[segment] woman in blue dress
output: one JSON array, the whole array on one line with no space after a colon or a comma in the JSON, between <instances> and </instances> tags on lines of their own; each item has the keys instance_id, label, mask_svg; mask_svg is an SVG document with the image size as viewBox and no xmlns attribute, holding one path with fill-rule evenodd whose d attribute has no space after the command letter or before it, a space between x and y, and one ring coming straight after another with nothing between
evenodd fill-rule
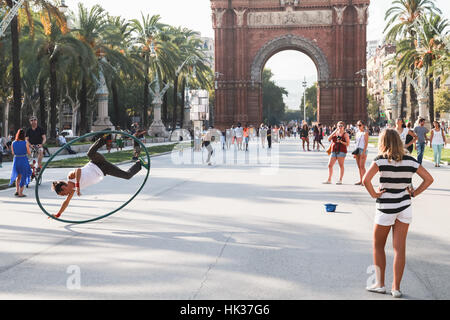
<instances>
[{"instance_id":1,"label":"woman in blue dress","mask_svg":"<svg viewBox=\"0 0 450 320\"><path fill-rule=\"evenodd\" d=\"M16 191L15 196L20 197L26 197L23 193L24 187L30 183L32 172L31 168L29 164L27 155L31 154L30 153L30 149L28 144L25 140L25 133L24 129L19 129L16 135L15 140L12 144L11 150L14 156L13 165L11 176L10 185L12 185L15 181L16 185Z\"/></svg>"}]
</instances>

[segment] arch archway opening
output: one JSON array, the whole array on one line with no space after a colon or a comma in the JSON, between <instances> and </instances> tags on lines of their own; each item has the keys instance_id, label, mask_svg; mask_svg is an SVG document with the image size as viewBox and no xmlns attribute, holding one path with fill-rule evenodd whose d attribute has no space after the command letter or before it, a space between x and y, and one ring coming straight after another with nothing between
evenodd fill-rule
<instances>
[{"instance_id":1,"label":"arch archway opening","mask_svg":"<svg viewBox=\"0 0 450 320\"><path fill-rule=\"evenodd\" d=\"M317 93L318 69L315 63L308 55L297 49L283 49L269 56L262 68L262 98L263 118L264 122L272 124L289 123L295 122L300 123L305 120L310 123L317 121L317 113L319 105ZM306 110L304 106L306 100Z\"/></svg>"}]
</instances>

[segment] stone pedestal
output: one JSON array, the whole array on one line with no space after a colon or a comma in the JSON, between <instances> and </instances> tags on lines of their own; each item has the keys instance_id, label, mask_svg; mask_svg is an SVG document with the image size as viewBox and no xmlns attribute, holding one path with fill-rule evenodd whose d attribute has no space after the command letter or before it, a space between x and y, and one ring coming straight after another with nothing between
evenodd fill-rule
<instances>
[{"instance_id":1,"label":"stone pedestal","mask_svg":"<svg viewBox=\"0 0 450 320\"><path fill-rule=\"evenodd\" d=\"M166 129L164 124L161 119L161 105L159 105L154 107L154 120L151 125L148 132L149 136L168 138L169 134Z\"/></svg>"},{"instance_id":2,"label":"stone pedestal","mask_svg":"<svg viewBox=\"0 0 450 320\"><path fill-rule=\"evenodd\" d=\"M112 130L116 129L112 123L111 124L110 118L108 114L108 93L102 92L97 95L98 99L98 114L97 118L92 127L91 130L95 132L100 131L102 131L109 128Z\"/></svg>"},{"instance_id":3,"label":"stone pedestal","mask_svg":"<svg viewBox=\"0 0 450 320\"><path fill-rule=\"evenodd\" d=\"M184 115L183 128L188 130L193 128L193 126L192 122L190 118L190 113L191 109L189 108L185 108L184 111Z\"/></svg>"}]
</instances>

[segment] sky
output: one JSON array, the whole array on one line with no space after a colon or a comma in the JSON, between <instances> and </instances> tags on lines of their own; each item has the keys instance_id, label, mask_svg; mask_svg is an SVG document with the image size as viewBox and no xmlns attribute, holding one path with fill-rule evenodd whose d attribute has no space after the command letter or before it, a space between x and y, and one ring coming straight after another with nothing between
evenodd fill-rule
<instances>
[{"instance_id":1,"label":"sky","mask_svg":"<svg viewBox=\"0 0 450 320\"><path fill-rule=\"evenodd\" d=\"M210 0L129 0L125 1L113 0L66 0L66 4L72 10L76 10L77 4L81 1L87 8L99 4L112 15L118 15L128 19L141 18L141 12L145 15L160 14L163 22L171 25L187 27L198 32L207 37L214 37L211 14ZM267 62L266 67L270 68L274 74L274 80L280 85L285 87L289 91L289 96L286 100L289 108L298 110L303 90L301 83L305 77L309 85L317 80L317 70L311 59L302 53L294 51L283 51L274 56ZM384 16L386 9L390 7L392 0L372 0L369 9L369 22L367 30L367 40L381 40L383 36L382 32L384 28ZM445 18L450 19L450 0L435 0L437 7L441 9Z\"/></svg>"}]
</instances>

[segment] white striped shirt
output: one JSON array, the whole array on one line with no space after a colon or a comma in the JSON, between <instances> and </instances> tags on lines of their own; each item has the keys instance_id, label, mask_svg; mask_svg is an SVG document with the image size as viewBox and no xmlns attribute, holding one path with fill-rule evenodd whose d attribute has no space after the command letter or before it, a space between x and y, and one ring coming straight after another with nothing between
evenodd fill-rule
<instances>
[{"instance_id":1,"label":"white striped shirt","mask_svg":"<svg viewBox=\"0 0 450 320\"><path fill-rule=\"evenodd\" d=\"M378 166L380 175L380 189L385 191L377 201L377 209L383 213L392 214L398 213L408 208L411 204L411 197L406 189L412 182L412 177L419 167L420 165L416 159L406 154L401 162L390 161L380 155L374 159L375 164Z\"/></svg>"}]
</instances>

